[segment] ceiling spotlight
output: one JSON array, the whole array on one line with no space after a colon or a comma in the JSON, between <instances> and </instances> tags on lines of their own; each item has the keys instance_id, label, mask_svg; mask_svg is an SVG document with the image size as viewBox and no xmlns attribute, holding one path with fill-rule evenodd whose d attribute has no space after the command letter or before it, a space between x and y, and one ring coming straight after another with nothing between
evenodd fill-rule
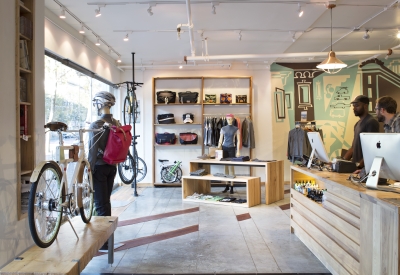
<instances>
[{"instance_id":1,"label":"ceiling spotlight","mask_svg":"<svg viewBox=\"0 0 400 275\"><path fill-rule=\"evenodd\" d=\"M95 44L96 46L100 46L100 41L98 37L97 40Z\"/></svg>"},{"instance_id":2,"label":"ceiling spotlight","mask_svg":"<svg viewBox=\"0 0 400 275\"><path fill-rule=\"evenodd\" d=\"M238 40L241 41L242 37L241 31L239 31L238 34Z\"/></svg>"},{"instance_id":3,"label":"ceiling spotlight","mask_svg":"<svg viewBox=\"0 0 400 275\"><path fill-rule=\"evenodd\" d=\"M295 31L292 35L292 42L295 42L296 40L296 33Z\"/></svg>"},{"instance_id":4,"label":"ceiling spotlight","mask_svg":"<svg viewBox=\"0 0 400 275\"><path fill-rule=\"evenodd\" d=\"M84 33L85 33L84 27L83 23L81 23L81 27L79 31L79 33L83 34Z\"/></svg>"},{"instance_id":5,"label":"ceiling spotlight","mask_svg":"<svg viewBox=\"0 0 400 275\"><path fill-rule=\"evenodd\" d=\"M118 56L117 62L119 63L123 62L121 60L121 58L122 57Z\"/></svg>"},{"instance_id":6,"label":"ceiling spotlight","mask_svg":"<svg viewBox=\"0 0 400 275\"><path fill-rule=\"evenodd\" d=\"M147 10L148 13L151 17L153 14L152 9L153 5L151 4L149 4L149 8Z\"/></svg>"},{"instance_id":7,"label":"ceiling spotlight","mask_svg":"<svg viewBox=\"0 0 400 275\"><path fill-rule=\"evenodd\" d=\"M370 31L368 30L366 30L364 36L363 34L363 39L366 40L370 38L370 36L368 32Z\"/></svg>"},{"instance_id":8,"label":"ceiling spotlight","mask_svg":"<svg viewBox=\"0 0 400 275\"><path fill-rule=\"evenodd\" d=\"M66 18L65 13L65 9L62 9L60 13L60 14L59 18L64 19Z\"/></svg>"},{"instance_id":9,"label":"ceiling spotlight","mask_svg":"<svg viewBox=\"0 0 400 275\"><path fill-rule=\"evenodd\" d=\"M304 13L304 11L303 11L301 6L299 2L298 5L298 10L297 8L298 16L301 17L302 17Z\"/></svg>"},{"instance_id":10,"label":"ceiling spotlight","mask_svg":"<svg viewBox=\"0 0 400 275\"><path fill-rule=\"evenodd\" d=\"M100 7L97 8L99 9L95 9L95 16L97 17L101 16L101 14Z\"/></svg>"},{"instance_id":11,"label":"ceiling spotlight","mask_svg":"<svg viewBox=\"0 0 400 275\"><path fill-rule=\"evenodd\" d=\"M216 14L216 7L214 6L218 5L218 3L212 2L211 3L211 12L212 14Z\"/></svg>"},{"instance_id":12,"label":"ceiling spotlight","mask_svg":"<svg viewBox=\"0 0 400 275\"><path fill-rule=\"evenodd\" d=\"M123 40L126 41L128 41L129 40L128 35L127 33Z\"/></svg>"},{"instance_id":13,"label":"ceiling spotlight","mask_svg":"<svg viewBox=\"0 0 400 275\"><path fill-rule=\"evenodd\" d=\"M184 67L181 65L180 64L179 69L182 69Z\"/></svg>"}]
</instances>

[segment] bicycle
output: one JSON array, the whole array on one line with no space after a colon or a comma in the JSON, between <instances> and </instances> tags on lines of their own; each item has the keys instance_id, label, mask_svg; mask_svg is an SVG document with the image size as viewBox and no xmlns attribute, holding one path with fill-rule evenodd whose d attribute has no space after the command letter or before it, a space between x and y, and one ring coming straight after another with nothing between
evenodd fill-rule
<instances>
[{"instance_id":1,"label":"bicycle","mask_svg":"<svg viewBox=\"0 0 400 275\"><path fill-rule=\"evenodd\" d=\"M165 165L165 162L169 162L169 160L161 159L157 160L161 163L162 170L160 171L162 182L165 183L181 182L182 176L182 171L180 167L180 166L182 162L180 161L174 161L174 164L169 165Z\"/></svg>"},{"instance_id":2,"label":"bicycle","mask_svg":"<svg viewBox=\"0 0 400 275\"><path fill-rule=\"evenodd\" d=\"M136 151L136 146L133 146L136 142L137 137L141 137L138 135L134 135L132 141L133 157L129 150L126 160L123 162L118 164L118 173L121 179L124 184L131 184L136 176L136 182L142 181L145 177L147 173L147 166L144 160L138 156L137 149Z\"/></svg>"},{"instance_id":3,"label":"bicycle","mask_svg":"<svg viewBox=\"0 0 400 275\"><path fill-rule=\"evenodd\" d=\"M119 87L123 85L127 85L127 94L124 101L123 117L123 121L125 125L129 124L134 123L137 121L139 113L138 110L138 104L135 91L137 86L138 87L142 87L140 86L144 84L143 83L139 83L126 81L121 83L115 84Z\"/></svg>"},{"instance_id":4,"label":"bicycle","mask_svg":"<svg viewBox=\"0 0 400 275\"><path fill-rule=\"evenodd\" d=\"M59 145L56 152L56 161L52 160L40 162L35 168L30 179L32 185L30 191L28 206L28 221L31 234L34 241L39 247L44 248L49 247L57 237L62 222L63 212L66 213L65 218L72 225L69 219L80 214L83 223L89 223L92 216L94 204L94 194L92 176L89 163L85 155L85 151L83 138L83 134L90 131L95 132L104 131L106 126L101 129L95 130L82 129L76 130L67 130L67 125L61 122L49 122L44 127L49 129L49 131L57 132L59 137ZM63 135L64 132L75 133L79 133L79 145L64 146ZM68 158L65 157L64 150L69 150ZM69 164L73 162L77 163L73 169ZM75 235L79 238L72 226Z\"/></svg>"}]
</instances>

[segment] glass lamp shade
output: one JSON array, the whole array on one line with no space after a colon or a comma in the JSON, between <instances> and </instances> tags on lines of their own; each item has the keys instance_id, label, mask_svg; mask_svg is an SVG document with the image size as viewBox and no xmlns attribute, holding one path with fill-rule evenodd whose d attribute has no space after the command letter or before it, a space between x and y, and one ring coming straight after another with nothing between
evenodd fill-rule
<instances>
[{"instance_id":1,"label":"glass lamp shade","mask_svg":"<svg viewBox=\"0 0 400 275\"><path fill-rule=\"evenodd\" d=\"M346 64L337 58L336 59L335 52L331 51L330 51L328 55L328 58L326 59L318 65L317 66L318 69L321 69L329 73L334 73L338 72L343 68L347 67L347 64ZM331 71L333 70L338 70L335 72Z\"/></svg>"}]
</instances>

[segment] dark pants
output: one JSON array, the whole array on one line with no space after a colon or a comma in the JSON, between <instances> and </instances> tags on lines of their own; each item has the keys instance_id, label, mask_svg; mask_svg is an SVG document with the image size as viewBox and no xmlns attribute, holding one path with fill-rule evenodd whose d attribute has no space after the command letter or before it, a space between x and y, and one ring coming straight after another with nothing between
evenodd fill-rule
<instances>
[{"instance_id":1,"label":"dark pants","mask_svg":"<svg viewBox=\"0 0 400 275\"><path fill-rule=\"evenodd\" d=\"M223 158L231 158L235 157L235 155L236 147L228 147L222 146L223 154Z\"/></svg>"},{"instance_id":2,"label":"dark pants","mask_svg":"<svg viewBox=\"0 0 400 275\"><path fill-rule=\"evenodd\" d=\"M95 172L93 173L94 197L94 203L96 211L98 216L111 216L111 206L110 199L113 187L115 177L117 169L115 165L110 165L107 164L103 165L95 165Z\"/></svg>"}]
</instances>

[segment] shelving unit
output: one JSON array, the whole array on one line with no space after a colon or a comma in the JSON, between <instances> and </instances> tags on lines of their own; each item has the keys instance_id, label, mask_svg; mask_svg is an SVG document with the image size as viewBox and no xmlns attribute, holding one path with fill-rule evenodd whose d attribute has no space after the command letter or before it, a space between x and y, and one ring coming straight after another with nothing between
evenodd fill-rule
<instances>
[{"instance_id":1,"label":"shelving unit","mask_svg":"<svg viewBox=\"0 0 400 275\"><path fill-rule=\"evenodd\" d=\"M153 129L153 142L154 146L153 157L153 177L155 186L165 185L161 183L160 172L161 169L157 159L168 159L172 162L177 159L182 161L182 170L184 175L189 173L189 161L196 158L201 155L208 152L208 147L204 145L203 134L204 130L203 127L204 116L213 116L220 117L224 116L228 113L237 114L247 117L252 117L252 77L158 77L153 79L153 116L154 120ZM179 101L178 93L188 91L199 93L198 103L168 103L170 104L157 103L156 98L156 92L166 90L176 92L176 102ZM165 132L175 133L177 137L177 144L173 145L159 145L155 143L155 134ZM195 132L198 136L198 143L195 145L179 145L179 132ZM173 113L175 118L175 124L157 124L157 114ZM232 103L228 104L224 103L220 103L220 94L227 93L232 94ZM184 124L182 116L186 113L190 113L194 114L194 123L190 124ZM216 94L217 103L204 103L205 94ZM246 95L248 103L236 103L236 95ZM239 167L239 174L250 175L250 168ZM251 155L251 150L246 148L242 148L241 155ZM181 182L167 185L170 186L180 186Z\"/></svg>"},{"instance_id":2,"label":"shelving unit","mask_svg":"<svg viewBox=\"0 0 400 275\"><path fill-rule=\"evenodd\" d=\"M35 162L35 136L33 132L35 128L34 121L34 110L35 104L34 100L35 90L35 76L34 67L35 63L34 54L34 41L35 37L34 26L34 18L35 14L34 7L34 0L25 0L21 1L16 1L16 32L15 39L16 51L15 55L16 79L16 119L17 123L16 128L16 134L17 140L16 144L17 166L17 184L18 220L27 216L26 199L27 195L26 186L22 186L30 176L34 168Z\"/></svg>"}]
</instances>

